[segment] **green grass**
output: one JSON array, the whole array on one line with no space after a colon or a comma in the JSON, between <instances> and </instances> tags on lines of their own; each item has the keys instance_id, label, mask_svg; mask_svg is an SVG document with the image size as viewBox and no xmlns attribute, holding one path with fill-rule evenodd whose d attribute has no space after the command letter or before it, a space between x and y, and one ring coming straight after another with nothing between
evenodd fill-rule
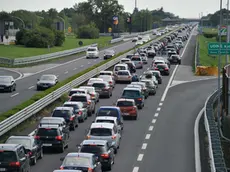
<instances>
[{"instance_id":1,"label":"green grass","mask_svg":"<svg viewBox=\"0 0 230 172\"><path fill-rule=\"evenodd\" d=\"M217 33L218 29L217 31L217 28L203 28L203 32L210 33Z\"/></svg>"},{"instance_id":2,"label":"green grass","mask_svg":"<svg viewBox=\"0 0 230 172\"><path fill-rule=\"evenodd\" d=\"M98 39L77 39L73 36L67 36L65 41L63 45L60 47L51 47L49 52L48 48L27 48L23 46L13 45L5 46L7 45L0 45L0 57L17 58L27 57L45 54L52 53L65 50L77 48L79 47L78 42L81 40L83 42L83 46L90 45L88 44L98 43L98 47L104 47L108 45L109 45L109 41L113 38L111 37L101 37Z\"/></svg>"}]
</instances>

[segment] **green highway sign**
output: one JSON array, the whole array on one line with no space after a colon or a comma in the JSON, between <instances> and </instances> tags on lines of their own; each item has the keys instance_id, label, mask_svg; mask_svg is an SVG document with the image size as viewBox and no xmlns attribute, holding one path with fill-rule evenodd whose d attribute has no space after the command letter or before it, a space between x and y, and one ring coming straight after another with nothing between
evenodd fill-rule
<instances>
[{"instance_id":1,"label":"green highway sign","mask_svg":"<svg viewBox=\"0 0 230 172\"><path fill-rule=\"evenodd\" d=\"M218 42L213 42L215 43L208 43L208 54L211 55L219 55L219 54L223 55L230 54L230 43L221 43L221 44L220 46Z\"/></svg>"}]
</instances>

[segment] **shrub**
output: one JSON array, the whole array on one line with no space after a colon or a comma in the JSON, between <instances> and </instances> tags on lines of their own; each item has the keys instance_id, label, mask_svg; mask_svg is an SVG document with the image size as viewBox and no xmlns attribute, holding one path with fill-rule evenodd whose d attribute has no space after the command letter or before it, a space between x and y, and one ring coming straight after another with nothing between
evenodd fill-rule
<instances>
[{"instance_id":1,"label":"shrub","mask_svg":"<svg viewBox=\"0 0 230 172\"><path fill-rule=\"evenodd\" d=\"M227 37L225 36L221 36L221 42L226 42L227 41ZM219 42L219 36L216 36L216 41Z\"/></svg>"},{"instance_id":2,"label":"shrub","mask_svg":"<svg viewBox=\"0 0 230 172\"><path fill-rule=\"evenodd\" d=\"M34 29L27 32L26 33L24 37L24 43L26 47L46 48L49 46L51 47L54 46L55 40L55 36L52 30L43 27L39 27L39 28Z\"/></svg>"},{"instance_id":3,"label":"shrub","mask_svg":"<svg viewBox=\"0 0 230 172\"><path fill-rule=\"evenodd\" d=\"M90 39L94 39L99 38L99 29L94 26L95 25L89 24L88 25L84 25L78 28L77 33L77 37L79 38Z\"/></svg>"},{"instance_id":4,"label":"shrub","mask_svg":"<svg viewBox=\"0 0 230 172\"><path fill-rule=\"evenodd\" d=\"M62 44L63 44L65 40L65 36L63 32L63 31L54 30L55 37L54 44L56 46L62 46Z\"/></svg>"},{"instance_id":5,"label":"shrub","mask_svg":"<svg viewBox=\"0 0 230 172\"><path fill-rule=\"evenodd\" d=\"M219 35L217 33L205 32L203 34L204 37L209 38L213 38Z\"/></svg>"},{"instance_id":6,"label":"shrub","mask_svg":"<svg viewBox=\"0 0 230 172\"><path fill-rule=\"evenodd\" d=\"M28 30L23 29L19 31L16 33L16 43L15 41L16 45L24 45L24 37L27 31Z\"/></svg>"}]
</instances>

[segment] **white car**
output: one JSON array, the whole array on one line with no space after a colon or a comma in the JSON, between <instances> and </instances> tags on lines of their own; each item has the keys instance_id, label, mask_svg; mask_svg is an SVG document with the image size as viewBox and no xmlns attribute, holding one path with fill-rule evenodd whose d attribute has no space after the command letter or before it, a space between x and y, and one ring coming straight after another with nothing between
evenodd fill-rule
<instances>
[{"instance_id":1,"label":"white car","mask_svg":"<svg viewBox=\"0 0 230 172\"><path fill-rule=\"evenodd\" d=\"M138 40L135 44L136 45L143 45L143 41L142 40Z\"/></svg>"},{"instance_id":2,"label":"white car","mask_svg":"<svg viewBox=\"0 0 230 172\"><path fill-rule=\"evenodd\" d=\"M120 60L120 64L121 63L131 62L131 60L127 58L123 58Z\"/></svg>"},{"instance_id":3,"label":"white car","mask_svg":"<svg viewBox=\"0 0 230 172\"><path fill-rule=\"evenodd\" d=\"M161 32L157 32L156 34L157 36L161 36L162 35Z\"/></svg>"},{"instance_id":4,"label":"white car","mask_svg":"<svg viewBox=\"0 0 230 172\"><path fill-rule=\"evenodd\" d=\"M99 51L97 47L88 47L87 51L86 52L86 58L99 58Z\"/></svg>"},{"instance_id":5,"label":"white car","mask_svg":"<svg viewBox=\"0 0 230 172\"><path fill-rule=\"evenodd\" d=\"M134 42L138 41L138 37L134 37L132 40L132 42Z\"/></svg>"},{"instance_id":6,"label":"white car","mask_svg":"<svg viewBox=\"0 0 230 172\"><path fill-rule=\"evenodd\" d=\"M114 80L114 76L112 71L100 71L99 74L99 76L106 75L107 76L111 76Z\"/></svg>"},{"instance_id":7,"label":"white car","mask_svg":"<svg viewBox=\"0 0 230 172\"><path fill-rule=\"evenodd\" d=\"M69 96L68 94L69 98L74 94L89 94L89 93L86 89L78 88L74 88L69 91Z\"/></svg>"},{"instance_id":8,"label":"white car","mask_svg":"<svg viewBox=\"0 0 230 172\"><path fill-rule=\"evenodd\" d=\"M110 86L110 87L114 88L115 86L115 82L112 76L105 75L100 75L98 78L104 79L102 80L108 82L108 83Z\"/></svg>"},{"instance_id":9,"label":"white car","mask_svg":"<svg viewBox=\"0 0 230 172\"><path fill-rule=\"evenodd\" d=\"M118 82L127 82L131 83L132 81L132 76L129 70L119 70L117 73L116 78L115 76L115 81Z\"/></svg>"},{"instance_id":10,"label":"white car","mask_svg":"<svg viewBox=\"0 0 230 172\"><path fill-rule=\"evenodd\" d=\"M118 64L114 66L113 73L116 74L117 74L118 71L123 70L128 70L128 65L126 64Z\"/></svg>"},{"instance_id":11,"label":"white car","mask_svg":"<svg viewBox=\"0 0 230 172\"><path fill-rule=\"evenodd\" d=\"M88 81L87 86L92 86L93 83L99 81L103 81L103 79L99 78L90 78Z\"/></svg>"},{"instance_id":12,"label":"white car","mask_svg":"<svg viewBox=\"0 0 230 172\"><path fill-rule=\"evenodd\" d=\"M176 41L175 44L178 44L182 49L184 46L184 45L182 41Z\"/></svg>"}]
</instances>

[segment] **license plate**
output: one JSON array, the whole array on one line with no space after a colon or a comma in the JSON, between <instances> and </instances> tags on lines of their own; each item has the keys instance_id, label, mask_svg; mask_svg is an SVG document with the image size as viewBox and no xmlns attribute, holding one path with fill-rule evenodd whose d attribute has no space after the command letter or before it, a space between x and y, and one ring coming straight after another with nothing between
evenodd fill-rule
<instances>
[{"instance_id":1,"label":"license plate","mask_svg":"<svg viewBox=\"0 0 230 172\"><path fill-rule=\"evenodd\" d=\"M163 69L160 69L160 71L163 71Z\"/></svg>"},{"instance_id":2,"label":"license plate","mask_svg":"<svg viewBox=\"0 0 230 172\"><path fill-rule=\"evenodd\" d=\"M177 60L173 60L173 62L177 62Z\"/></svg>"},{"instance_id":3,"label":"license plate","mask_svg":"<svg viewBox=\"0 0 230 172\"><path fill-rule=\"evenodd\" d=\"M124 115L129 115L129 113L124 113Z\"/></svg>"},{"instance_id":4,"label":"license plate","mask_svg":"<svg viewBox=\"0 0 230 172\"><path fill-rule=\"evenodd\" d=\"M6 169L4 168L0 168L0 171L6 171Z\"/></svg>"},{"instance_id":5,"label":"license plate","mask_svg":"<svg viewBox=\"0 0 230 172\"><path fill-rule=\"evenodd\" d=\"M47 85L43 85L43 87L49 87Z\"/></svg>"},{"instance_id":6,"label":"license plate","mask_svg":"<svg viewBox=\"0 0 230 172\"><path fill-rule=\"evenodd\" d=\"M52 144L43 144L43 146L52 146Z\"/></svg>"}]
</instances>

